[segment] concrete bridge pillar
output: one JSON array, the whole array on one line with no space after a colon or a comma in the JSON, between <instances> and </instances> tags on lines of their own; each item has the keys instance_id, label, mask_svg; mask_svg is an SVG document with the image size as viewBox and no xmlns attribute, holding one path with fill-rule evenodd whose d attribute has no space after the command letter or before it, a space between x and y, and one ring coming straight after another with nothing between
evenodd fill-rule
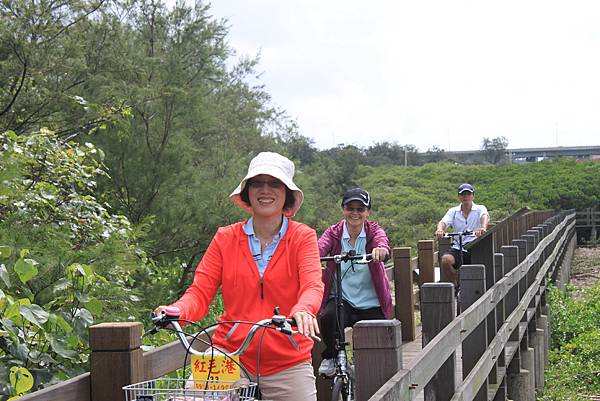
<instances>
[{"instance_id":1,"label":"concrete bridge pillar","mask_svg":"<svg viewBox=\"0 0 600 401\"><path fill-rule=\"evenodd\" d=\"M518 401L535 401L535 397L534 390L531 385L530 371L529 371L520 367L520 358L513 358L507 371L507 396L509 400Z\"/></svg>"},{"instance_id":2,"label":"concrete bridge pillar","mask_svg":"<svg viewBox=\"0 0 600 401\"><path fill-rule=\"evenodd\" d=\"M544 347L545 349L545 344L544 340L545 334L544 330L537 327L535 333L533 334L534 356L534 367L535 365L534 374L535 388L539 390L543 389L544 385L544 378L545 356Z\"/></svg>"},{"instance_id":3,"label":"concrete bridge pillar","mask_svg":"<svg viewBox=\"0 0 600 401\"><path fill-rule=\"evenodd\" d=\"M527 371L527 382L524 382L527 386L526 398L519 399L522 401L535 401L535 369L534 348L527 347L526 349L521 349L521 364L522 370Z\"/></svg>"},{"instance_id":4,"label":"concrete bridge pillar","mask_svg":"<svg viewBox=\"0 0 600 401\"><path fill-rule=\"evenodd\" d=\"M542 329L544 332L544 368L548 365L550 338L550 329L548 317L547 315L542 314L537 321L538 328Z\"/></svg>"}]
</instances>

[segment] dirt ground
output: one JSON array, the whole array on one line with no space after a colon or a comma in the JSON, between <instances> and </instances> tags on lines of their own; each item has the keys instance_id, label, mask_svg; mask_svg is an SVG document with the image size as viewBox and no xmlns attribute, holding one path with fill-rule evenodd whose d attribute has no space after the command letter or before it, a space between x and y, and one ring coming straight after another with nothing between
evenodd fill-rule
<instances>
[{"instance_id":1,"label":"dirt ground","mask_svg":"<svg viewBox=\"0 0 600 401\"><path fill-rule=\"evenodd\" d=\"M579 290L591 287L600 279L600 247L581 247L575 249L574 257L572 263L572 267L570 283Z\"/></svg>"}]
</instances>

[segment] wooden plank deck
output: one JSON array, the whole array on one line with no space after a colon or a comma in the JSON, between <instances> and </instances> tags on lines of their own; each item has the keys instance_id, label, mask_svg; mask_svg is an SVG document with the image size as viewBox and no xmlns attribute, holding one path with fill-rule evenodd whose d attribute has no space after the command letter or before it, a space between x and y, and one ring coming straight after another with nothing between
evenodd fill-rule
<instances>
[{"instance_id":1,"label":"wooden plank deck","mask_svg":"<svg viewBox=\"0 0 600 401\"><path fill-rule=\"evenodd\" d=\"M420 325L416 327L417 335L414 341L403 342L402 349L403 366L407 366L410 362L413 359L419 354L422 349L422 336L421 327ZM459 346L456 351L456 382L455 382L457 389L462 383L462 350ZM421 388L421 390L417 397L417 400L420 401L424 400L424 393Z\"/></svg>"}]
</instances>

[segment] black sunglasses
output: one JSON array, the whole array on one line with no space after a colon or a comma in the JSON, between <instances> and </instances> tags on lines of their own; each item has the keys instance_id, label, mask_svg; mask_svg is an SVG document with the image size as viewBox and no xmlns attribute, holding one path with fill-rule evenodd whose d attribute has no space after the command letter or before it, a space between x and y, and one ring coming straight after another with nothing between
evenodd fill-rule
<instances>
[{"instance_id":1,"label":"black sunglasses","mask_svg":"<svg viewBox=\"0 0 600 401\"><path fill-rule=\"evenodd\" d=\"M257 189L261 188L265 185L266 185L271 188L276 189L282 188L285 185L279 180L249 180L248 185L252 188Z\"/></svg>"},{"instance_id":2,"label":"black sunglasses","mask_svg":"<svg viewBox=\"0 0 600 401\"><path fill-rule=\"evenodd\" d=\"M364 206L357 207L355 208L347 206L344 206L344 210L351 212L355 211L361 213L365 212L368 209Z\"/></svg>"}]
</instances>

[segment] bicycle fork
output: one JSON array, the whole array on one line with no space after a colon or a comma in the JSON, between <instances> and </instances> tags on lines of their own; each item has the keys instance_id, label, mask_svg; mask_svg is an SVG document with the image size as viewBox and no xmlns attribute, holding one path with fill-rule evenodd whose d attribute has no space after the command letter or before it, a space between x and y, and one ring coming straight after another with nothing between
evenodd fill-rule
<instances>
[{"instance_id":1,"label":"bicycle fork","mask_svg":"<svg viewBox=\"0 0 600 401\"><path fill-rule=\"evenodd\" d=\"M338 353L336 359L336 372L332 382L332 401L354 401L354 382L353 384L354 376L353 369L349 367L345 347L348 343L343 343L342 348L338 350Z\"/></svg>"},{"instance_id":2,"label":"bicycle fork","mask_svg":"<svg viewBox=\"0 0 600 401\"><path fill-rule=\"evenodd\" d=\"M338 354L336 358L336 369L338 374L344 375L348 375L347 362L347 358L345 350L345 345L346 347L347 343L344 343L343 348L338 351Z\"/></svg>"}]
</instances>

